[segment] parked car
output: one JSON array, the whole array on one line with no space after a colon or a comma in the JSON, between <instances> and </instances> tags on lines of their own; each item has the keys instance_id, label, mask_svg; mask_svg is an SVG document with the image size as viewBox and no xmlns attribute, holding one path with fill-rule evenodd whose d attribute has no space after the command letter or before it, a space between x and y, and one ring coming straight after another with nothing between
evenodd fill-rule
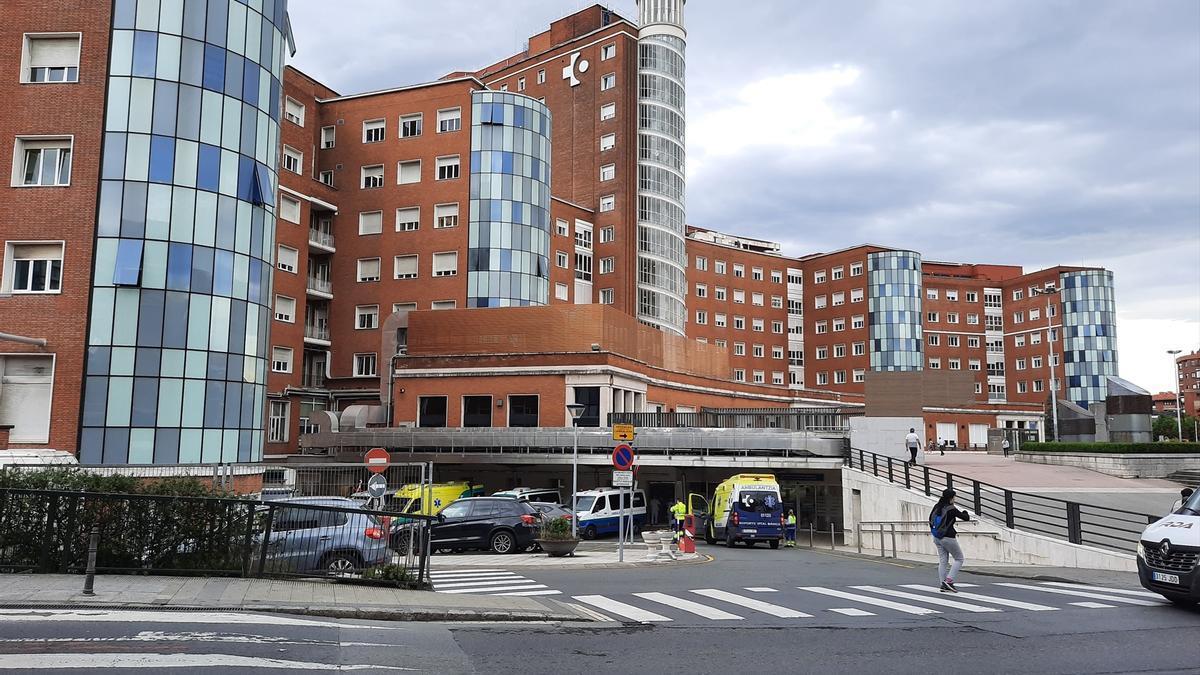
<instances>
[{"instance_id":1,"label":"parked car","mask_svg":"<svg viewBox=\"0 0 1200 675\"><path fill-rule=\"evenodd\" d=\"M624 505L624 517L631 517L633 521L632 529L635 535L640 531L646 518L646 503L644 490L634 491L631 505L629 495L624 488L604 487L578 492L575 497L575 509L578 519L576 527L584 539L590 540L606 534L617 534Z\"/></svg>"},{"instance_id":2,"label":"parked car","mask_svg":"<svg viewBox=\"0 0 1200 675\"><path fill-rule=\"evenodd\" d=\"M537 536L540 513L528 503L509 498L495 497L476 497L456 500L440 512L438 523L431 528L431 549L436 550L446 550L489 549L497 553L513 553L531 548Z\"/></svg>"},{"instance_id":3,"label":"parked car","mask_svg":"<svg viewBox=\"0 0 1200 675\"><path fill-rule=\"evenodd\" d=\"M540 502L556 504L562 504L560 493L556 488L538 488L518 487L495 493L490 496L499 497L507 497L528 502Z\"/></svg>"},{"instance_id":4,"label":"parked car","mask_svg":"<svg viewBox=\"0 0 1200 675\"><path fill-rule=\"evenodd\" d=\"M571 519L575 516L568 508L558 503L542 502L536 502L530 501L530 505L536 509L541 515L543 519L552 519L560 517L564 517Z\"/></svg>"},{"instance_id":5,"label":"parked car","mask_svg":"<svg viewBox=\"0 0 1200 675\"><path fill-rule=\"evenodd\" d=\"M344 575L358 572L365 568L389 562L393 554L388 544L387 526L374 516L364 512L361 504L354 500L340 497L302 497L276 500L270 540L267 544L267 571L305 573L324 572L333 575ZM299 508L307 505L335 507L342 510L311 509Z\"/></svg>"}]
</instances>

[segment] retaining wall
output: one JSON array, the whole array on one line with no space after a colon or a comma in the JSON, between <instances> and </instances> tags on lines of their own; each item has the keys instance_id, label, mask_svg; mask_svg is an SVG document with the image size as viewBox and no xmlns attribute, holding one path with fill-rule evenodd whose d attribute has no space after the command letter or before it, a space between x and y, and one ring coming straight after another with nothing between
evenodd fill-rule
<instances>
[{"instance_id":1,"label":"retaining wall","mask_svg":"<svg viewBox=\"0 0 1200 675\"><path fill-rule=\"evenodd\" d=\"M1163 478L1177 471L1189 469L1200 470L1200 454L1180 454L1176 453L1154 454L1076 453L1045 453L1021 452L1016 455L1017 461L1042 464L1079 467L1122 478Z\"/></svg>"}]
</instances>

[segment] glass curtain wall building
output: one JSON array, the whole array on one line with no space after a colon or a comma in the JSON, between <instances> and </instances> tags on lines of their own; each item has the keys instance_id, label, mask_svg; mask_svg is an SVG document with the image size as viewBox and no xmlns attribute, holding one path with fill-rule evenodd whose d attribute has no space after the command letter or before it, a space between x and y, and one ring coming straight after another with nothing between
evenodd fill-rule
<instances>
[{"instance_id":1,"label":"glass curtain wall building","mask_svg":"<svg viewBox=\"0 0 1200 675\"><path fill-rule=\"evenodd\" d=\"M1106 377L1118 375L1115 304L1112 272L1105 270L1086 270L1060 274L1062 313L1062 345L1067 394L1067 399L1085 408L1092 403L1106 400Z\"/></svg>"},{"instance_id":2,"label":"glass curtain wall building","mask_svg":"<svg viewBox=\"0 0 1200 675\"><path fill-rule=\"evenodd\" d=\"M469 307L541 306L547 304L549 291L551 118L548 107L531 97L503 92L480 91L472 94L472 138L467 303Z\"/></svg>"},{"instance_id":3,"label":"glass curtain wall building","mask_svg":"<svg viewBox=\"0 0 1200 675\"><path fill-rule=\"evenodd\" d=\"M120 464L250 461L261 459L274 231L281 81L285 44L286 0L115 0L114 12L84 396L80 462Z\"/></svg>"},{"instance_id":4,"label":"glass curtain wall building","mask_svg":"<svg viewBox=\"0 0 1200 675\"><path fill-rule=\"evenodd\" d=\"M922 293L922 271L920 254L912 251L889 251L872 253L868 257L869 313L869 329L871 369L877 371L912 371L923 370Z\"/></svg>"},{"instance_id":5,"label":"glass curtain wall building","mask_svg":"<svg viewBox=\"0 0 1200 675\"><path fill-rule=\"evenodd\" d=\"M638 142L638 318L644 322L683 336L686 319L685 180L685 59L684 0L640 0L638 83L639 127Z\"/></svg>"}]
</instances>

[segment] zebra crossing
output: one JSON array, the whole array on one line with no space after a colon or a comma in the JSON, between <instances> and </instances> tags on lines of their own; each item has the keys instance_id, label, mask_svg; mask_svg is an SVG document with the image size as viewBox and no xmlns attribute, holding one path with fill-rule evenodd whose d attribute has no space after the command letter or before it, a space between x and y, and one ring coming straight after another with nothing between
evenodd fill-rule
<instances>
[{"instance_id":1,"label":"zebra crossing","mask_svg":"<svg viewBox=\"0 0 1200 675\"><path fill-rule=\"evenodd\" d=\"M925 617L958 612L987 615L1010 611L1047 612L1076 609L1110 609L1120 607L1157 607L1170 604L1155 594L1143 591L1055 582L999 582L984 585L960 583L959 587L965 589L956 594L941 593L938 587L924 584L908 584L896 586L856 585L840 588L805 586L787 588L749 587L732 590L701 588L675 592L634 592L627 595L575 595L570 598L593 614L597 613L613 621L648 623L703 620L718 622L734 622L766 616L776 619L819 620L823 617Z\"/></svg>"},{"instance_id":2,"label":"zebra crossing","mask_svg":"<svg viewBox=\"0 0 1200 675\"><path fill-rule=\"evenodd\" d=\"M454 594L482 594L502 596L538 596L559 595L560 591L548 588L546 585L508 570L494 569L482 569L478 570L459 570L431 571L430 576L434 591L439 593Z\"/></svg>"}]
</instances>

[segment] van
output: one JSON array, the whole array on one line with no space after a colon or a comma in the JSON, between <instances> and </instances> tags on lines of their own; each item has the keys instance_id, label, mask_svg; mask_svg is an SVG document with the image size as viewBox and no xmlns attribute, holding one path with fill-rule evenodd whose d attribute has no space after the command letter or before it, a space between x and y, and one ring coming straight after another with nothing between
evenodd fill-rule
<instances>
[{"instance_id":1,"label":"van","mask_svg":"<svg viewBox=\"0 0 1200 675\"><path fill-rule=\"evenodd\" d=\"M697 528L702 534L709 545L721 540L729 547L740 541L751 547L761 541L767 542L771 548L777 549L784 535L785 514L779 486L773 474L737 474L718 484L710 500L698 494L689 494L689 512L698 516Z\"/></svg>"},{"instance_id":2,"label":"van","mask_svg":"<svg viewBox=\"0 0 1200 675\"><path fill-rule=\"evenodd\" d=\"M492 497L505 497L515 499L524 502L537 502L557 504L562 504L560 493L554 488L534 488L518 487L507 490L494 493Z\"/></svg>"},{"instance_id":3,"label":"van","mask_svg":"<svg viewBox=\"0 0 1200 675\"><path fill-rule=\"evenodd\" d=\"M1200 490L1197 490L1178 508L1168 515L1148 526L1141 536L1137 548L1137 564L1140 581L1144 588L1157 593L1176 604L1193 605L1200 601Z\"/></svg>"},{"instance_id":4,"label":"van","mask_svg":"<svg viewBox=\"0 0 1200 675\"><path fill-rule=\"evenodd\" d=\"M415 484L405 484L394 493L394 510L400 513L408 513L428 515L436 515L452 502L461 498L483 496L483 489L482 485L473 485L464 481L458 482L436 483L431 485Z\"/></svg>"},{"instance_id":5,"label":"van","mask_svg":"<svg viewBox=\"0 0 1200 675\"><path fill-rule=\"evenodd\" d=\"M640 490L633 492L632 506L630 509L629 490L625 488L604 487L575 493L575 507L578 531L584 539L594 539L599 536L609 534L617 534L619 518L623 504L626 517L632 515L634 535L639 532L646 518L646 500L644 491Z\"/></svg>"}]
</instances>

